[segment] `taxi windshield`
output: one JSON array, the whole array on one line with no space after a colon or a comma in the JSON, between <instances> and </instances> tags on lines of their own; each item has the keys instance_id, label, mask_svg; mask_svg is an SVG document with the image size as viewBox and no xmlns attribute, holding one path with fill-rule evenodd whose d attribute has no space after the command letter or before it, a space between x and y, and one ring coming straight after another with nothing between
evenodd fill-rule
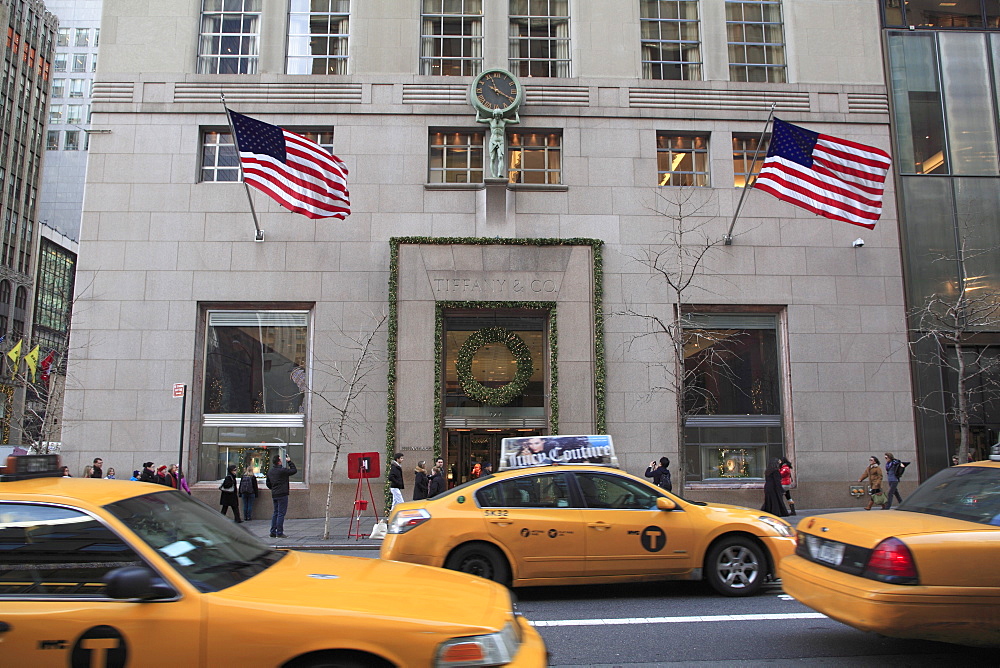
<instances>
[{"instance_id":1,"label":"taxi windshield","mask_svg":"<svg viewBox=\"0 0 1000 668\"><path fill-rule=\"evenodd\" d=\"M897 510L923 513L996 526L1000 526L1000 469L980 466L959 466L942 470L926 481L899 506Z\"/></svg>"},{"instance_id":2,"label":"taxi windshield","mask_svg":"<svg viewBox=\"0 0 1000 668\"><path fill-rule=\"evenodd\" d=\"M106 509L155 550L192 584L203 592L218 591L245 581L264 570L283 557L286 553L270 549L253 535L232 523L218 512L180 492L163 491L132 498L107 505Z\"/></svg>"}]
</instances>

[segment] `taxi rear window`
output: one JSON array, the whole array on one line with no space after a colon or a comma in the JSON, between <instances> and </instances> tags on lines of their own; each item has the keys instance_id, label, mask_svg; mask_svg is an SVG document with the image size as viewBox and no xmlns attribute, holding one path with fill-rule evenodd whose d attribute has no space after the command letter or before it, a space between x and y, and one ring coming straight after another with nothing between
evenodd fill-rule
<instances>
[{"instance_id":1,"label":"taxi rear window","mask_svg":"<svg viewBox=\"0 0 1000 668\"><path fill-rule=\"evenodd\" d=\"M476 493L476 499L481 507L495 507L552 508L571 507L570 494L566 475L562 473L551 473L516 477L503 480L479 489Z\"/></svg>"},{"instance_id":2,"label":"taxi rear window","mask_svg":"<svg viewBox=\"0 0 1000 668\"><path fill-rule=\"evenodd\" d=\"M944 469L926 481L899 506L897 510L923 513L1000 527L1000 468L980 466L958 466Z\"/></svg>"}]
</instances>

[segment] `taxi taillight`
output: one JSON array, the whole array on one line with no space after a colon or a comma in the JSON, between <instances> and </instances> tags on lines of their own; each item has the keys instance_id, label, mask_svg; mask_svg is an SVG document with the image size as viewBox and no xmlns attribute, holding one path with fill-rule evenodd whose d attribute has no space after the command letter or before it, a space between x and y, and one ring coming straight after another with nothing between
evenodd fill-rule
<instances>
[{"instance_id":1,"label":"taxi taillight","mask_svg":"<svg viewBox=\"0 0 1000 668\"><path fill-rule=\"evenodd\" d=\"M915 561L909 549L899 538L891 537L880 542L872 551L864 572L864 576L877 580L893 584L919 584Z\"/></svg>"}]
</instances>

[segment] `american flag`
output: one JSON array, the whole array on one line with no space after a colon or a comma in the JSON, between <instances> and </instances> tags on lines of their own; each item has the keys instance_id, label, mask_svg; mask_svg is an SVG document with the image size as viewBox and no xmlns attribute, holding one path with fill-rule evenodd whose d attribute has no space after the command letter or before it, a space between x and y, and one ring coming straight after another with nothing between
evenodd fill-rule
<instances>
[{"instance_id":1,"label":"american flag","mask_svg":"<svg viewBox=\"0 0 1000 668\"><path fill-rule=\"evenodd\" d=\"M245 183L265 193L285 208L313 219L332 218L345 219L350 213L349 193L347 187L348 170L341 160L313 141L284 129L227 109L235 132L236 143Z\"/></svg>"},{"instance_id":2,"label":"american flag","mask_svg":"<svg viewBox=\"0 0 1000 668\"><path fill-rule=\"evenodd\" d=\"M775 118L770 145L759 174L752 187L769 193L780 199L825 217L873 229L881 214L884 184L891 162L889 154L878 148L818 133Z\"/></svg>"}]
</instances>

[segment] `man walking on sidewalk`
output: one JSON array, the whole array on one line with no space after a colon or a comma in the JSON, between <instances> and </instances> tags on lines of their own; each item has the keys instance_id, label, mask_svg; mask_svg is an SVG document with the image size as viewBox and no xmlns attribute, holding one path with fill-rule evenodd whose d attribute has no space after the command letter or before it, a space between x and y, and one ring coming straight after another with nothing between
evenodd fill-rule
<instances>
[{"instance_id":1,"label":"man walking on sidewalk","mask_svg":"<svg viewBox=\"0 0 1000 668\"><path fill-rule=\"evenodd\" d=\"M289 488L289 478L297 473L297 467L287 456L285 462L286 466L282 466L281 455L275 455L266 478L266 485L272 492L273 512L269 537L285 538L283 531L283 523L288 504Z\"/></svg>"},{"instance_id":2,"label":"man walking on sidewalk","mask_svg":"<svg viewBox=\"0 0 1000 668\"><path fill-rule=\"evenodd\" d=\"M396 453L391 463L388 478L390 485L390 489L393 501L392 506L394 508L396 504L404 502L402 491L404 487L403 473L401 465L401 461L404 456L403 453Z\"/></svg>"}]
</instances>

